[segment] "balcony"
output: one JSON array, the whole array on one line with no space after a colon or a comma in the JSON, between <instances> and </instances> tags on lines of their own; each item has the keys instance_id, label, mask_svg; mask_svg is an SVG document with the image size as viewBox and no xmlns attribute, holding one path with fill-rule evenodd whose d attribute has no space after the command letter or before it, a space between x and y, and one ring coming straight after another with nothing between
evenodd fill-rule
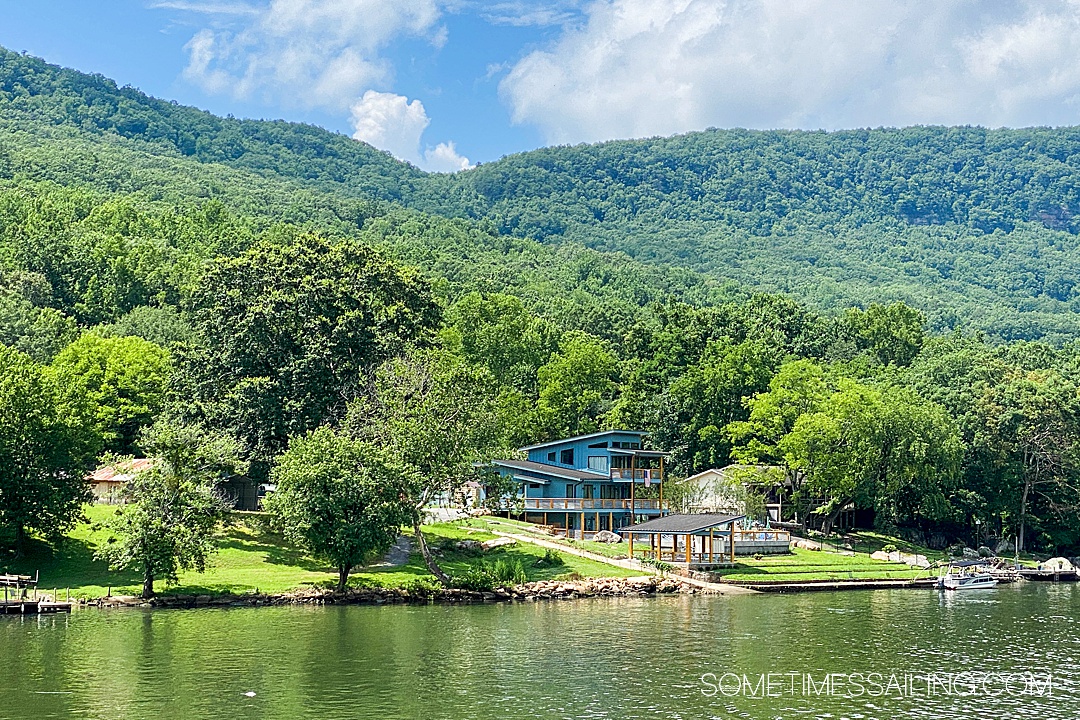
<instances>
[{"instance_id":1,"label":"balcony","mask_svg":"<svg viewBox=\"0 0 1080 720\"><path fill-rule=\"evenodd\" d=\"M629 480L632 478L637 481L645 480L647 476L652 481L659 482L663 480L664 472L659 468L647 469L611 468L609 477L613 480Z\"/></svg>"},{"instance_id":2,"label":"balcony","mask_svg":"<svg viewBox=\"0 0 1080 720\"><path fill-rule=\"evenodd\" d=\"M633 506L629 498L619 499L547 498L524 498L524 511L586 511L615 510L630 511L632 507L635 511L646 510L668 510L668 503L654 498L640 498L633 500Z\"/></svg>"}]
</instances>

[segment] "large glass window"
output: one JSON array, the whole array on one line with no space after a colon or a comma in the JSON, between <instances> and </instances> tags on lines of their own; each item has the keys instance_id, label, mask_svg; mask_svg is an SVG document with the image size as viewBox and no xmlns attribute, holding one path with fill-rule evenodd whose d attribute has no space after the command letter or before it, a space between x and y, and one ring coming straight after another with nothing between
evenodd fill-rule
<instances>
[{"instance_id":1,"label":"large glass window","mask_svg":"<svg viewBox=\"0 0 1080 720\"><path fill-rule=\"evenodd\" d=\"M573 448L569 448L561 451L560 454L560 463L567 465L574 465L574 452Z\"/></svg>"},{"instance_id":2,"label":"large glass window","mask_svg":"<svg viewBox=\"0 0 1080 720\"><path fill-rule=\"evenodd\" d=\"M609 460L607 456L588 456L588 469L595 471L605 473L609 472Z\"/></svg>"}]
</instances>

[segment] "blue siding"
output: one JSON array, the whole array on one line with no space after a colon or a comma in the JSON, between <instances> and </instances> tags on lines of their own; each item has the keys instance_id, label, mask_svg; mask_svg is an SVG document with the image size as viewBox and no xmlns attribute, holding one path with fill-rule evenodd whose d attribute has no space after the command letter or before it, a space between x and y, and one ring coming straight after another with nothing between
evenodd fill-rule
<instances>
[{"instance_id":1,"label":"blue siding","mask_svg":"<svg viewBox=\"0 0 1080 720\"><path fill-rule=\"evenodd\" d=\"M528 459L533 462L580 470L589 470L588 460L590 456L607 458L610 468L610 446L614 442L642 443L643 433L613 431L598 436L552 444L528 451ZM573 463L567 464L562 462L564 451L572 451ZM604 443L605 448L591 448L589 445ZM597 472L598 476L607 476L607 471Z\"/></svg>"}]
</instances>

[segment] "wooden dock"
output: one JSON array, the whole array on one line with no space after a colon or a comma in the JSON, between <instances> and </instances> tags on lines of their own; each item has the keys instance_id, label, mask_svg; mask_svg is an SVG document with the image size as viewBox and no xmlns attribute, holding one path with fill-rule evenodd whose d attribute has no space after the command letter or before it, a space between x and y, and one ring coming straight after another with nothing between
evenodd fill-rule
<instances>
[{"instance_id":1,"label":"wooden dock","mask_svg":"<svg viewBox=\"0 0 1080 720\"><path fill-rule=\"evenodd\" d=\"M52 596L39 594L38 585L39 575L32 576L0 574L0 585L3 589L3 596L0 600L0 615L55 614L53 613L71 612L72 602L59 602L55 592Z\"/></svg>"}]
</instances>

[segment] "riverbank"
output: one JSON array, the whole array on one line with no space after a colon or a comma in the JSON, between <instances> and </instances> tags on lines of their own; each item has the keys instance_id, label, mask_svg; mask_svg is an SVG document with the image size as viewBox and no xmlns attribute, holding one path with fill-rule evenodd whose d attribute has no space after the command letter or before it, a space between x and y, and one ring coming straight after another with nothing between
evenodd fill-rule
<instances>
[{"instance_id":1,"label":"riverbank","mask_svg":"<svg viewBox=\"0 0 1080 720\"><path fill-rule=\"evenodd\" d=\"M280 596L296 592L329 592L336 584L336 573L327 563L296 549L270 528L267 517L260 513L236 513L218 535L217 550L204 573L182 572L176 585L169 587L159 581L157 589L161 596L242 598L250 596ZM91 600L111 596L135 596L141 589L141 581L135 573L111 570L105 562L93 558L96 550L110 538L104 523L116 510L116 506L95 505L86 507L86 519L54 545L35 540L24 558L0 561L0 570L31 575L40 572L40 590L76 600ZM648 573L615 567L567 553L548 553L545 549L522 542L485 551L480 544L497 539L494 533L454 523L437 523L424 527L425 537L448 574L465 577L500 560L520 568L528 582L636 576ZM350 578L350 587L396 590L432 585L433 580L417 551L399 549L390 555L393 562L379 562L357 570Z\"/></svg>"},{"instance_id":2,"label":"riverbank","mask_svg":"<svg viewBox=\"0 0 1080 720\"><path fill-rule=\"evenodd\" d=\"M672 594L712 594L707 590L669 578L654 576L539 581L481 591L456 588L350 587L343 591L320 588L308 588L285 593L269 594L264 593L199 595L169 593L147 600L133 596L114 596L85 600L79 603L82 607L114 608L131 607L166 608L279 606L288 605L389 605L468 604L578 599L600 597L637 597Z\"/></svg>"}]
</instances>

